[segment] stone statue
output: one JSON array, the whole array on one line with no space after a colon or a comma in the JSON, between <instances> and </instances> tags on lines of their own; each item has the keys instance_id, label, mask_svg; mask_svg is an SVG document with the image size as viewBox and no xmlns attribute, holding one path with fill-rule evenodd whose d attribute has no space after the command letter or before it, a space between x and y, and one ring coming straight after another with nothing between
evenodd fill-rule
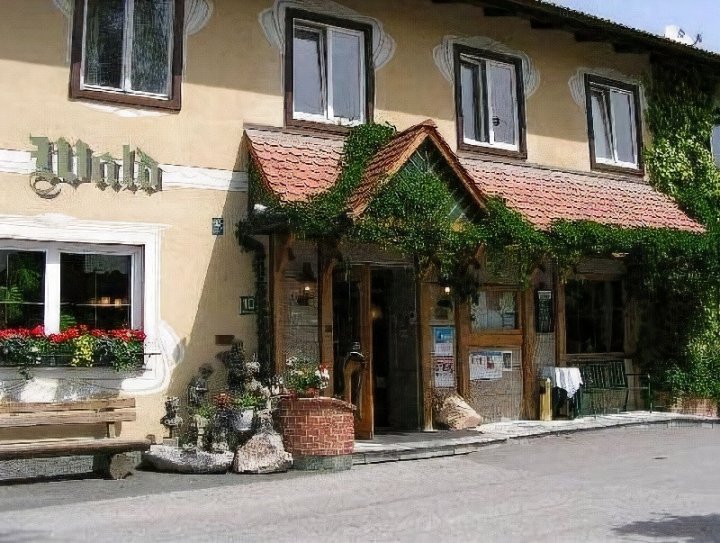
<instances>
[{"instance_id":1,"label":"stone statue","mask_svg":"<svg viewBox=\"0 0 720 543\"><path fill-rule=\"evenodd\" d=\"M170 434L169 438L173 438L174 430L181 426L184 420L177 414L180 408L180 397L168 397L165 402L166 415L162 417L161 422L168 429Z\"/></svg>"},{"instance_id":2,"label":"stone statue","mask_svg":"<svg viewBox=\"0 0 720 543\"><path fill-rule=\"evenodd\" d=\"M207 397L209 389L208 386L208 381L213 372L212 367L208 364L204 364L199 370L199 374L192 379L188 387L188 405L192 407L198 407L204 403Z\"/></svg>"}]
</instances>

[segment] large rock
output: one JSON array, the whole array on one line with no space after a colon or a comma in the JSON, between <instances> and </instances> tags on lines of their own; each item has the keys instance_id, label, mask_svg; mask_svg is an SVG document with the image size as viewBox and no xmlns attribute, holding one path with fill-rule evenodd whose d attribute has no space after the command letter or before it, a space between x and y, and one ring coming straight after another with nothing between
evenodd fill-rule
<instances>
[{"instance_id":1,"label":"large rock","mask_svg":"<svg viewBox=\"0 0 720 543\"><path fill-rule=\"evenodd\" d=\"M257 412L253 425L257 428L257 433L250 438L244 445L237 450L233 467L233 471L240 473L264 474L287 471L293 464L292 455L285 451L281 435L275 431L270 410Z\"/></svg>"},{"instance_id":2,"label":"large rock","mask_svg":"<svg viewBox=\"0 0 720 543\"><path fill-rule=\"evenodd\" d=\"M476 427L482 422L482 418L459 394L453 393L443 399L436 411L435 416L436 422L446 426L452 430L458 430L472 428Z\"/></svg>"},{"instance_id":3,"label":"large rock","mask_svg":"<svg viewBox=\"0 0 720 543\"><path fill-rule=\"evenodd\" d=\"M232 471L239 473L246 473L263 474L279 472L284 472L291 468L293 463L292 455L285 451L281 436L276 431L259 433L255 435L242 447L238 449Z\"/></svg>"},{"instance_id":4,"label":"large rock","mask_svg":"<svg viewBox=\"0 0 720 543\"><path fill-rule=\"evenodd\" d=\"M158 471L201 474L218 473L226 473L232 465L235 454L231 451L220 453L210 453L202 451L187 450L161 445L152 445L150 451L143 454L143 462L148 466Z\"/></svg>"}]
</instances>

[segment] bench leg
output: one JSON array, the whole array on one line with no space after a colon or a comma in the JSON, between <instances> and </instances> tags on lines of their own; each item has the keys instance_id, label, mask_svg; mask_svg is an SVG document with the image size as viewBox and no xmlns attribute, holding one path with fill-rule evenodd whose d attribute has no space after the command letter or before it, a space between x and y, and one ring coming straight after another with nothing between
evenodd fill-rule
<instances>
[{"instance_id":1,"label":"bench leg","mask_svg":"<svg viewBox=\"0 0 720 543\"><path fill-rule=\"evenodd\" d=\"M93 472L104 477L104 478L114 480L123 479L129 475L134 469L136 464L135 459L129 455L123 454L116 454L114 455L98 455L94 456L93 467Z\"/></svg>"}]
</instances>

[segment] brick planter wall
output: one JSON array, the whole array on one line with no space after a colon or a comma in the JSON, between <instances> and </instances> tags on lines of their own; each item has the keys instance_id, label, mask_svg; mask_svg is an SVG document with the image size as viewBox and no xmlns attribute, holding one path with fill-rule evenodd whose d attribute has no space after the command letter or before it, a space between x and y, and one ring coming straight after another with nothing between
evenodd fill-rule
<instances>
[{"instance_id":1,"label":"brick planter wall","mask_svg":"<svg viewBox=\"0 0 720 543\"><path fill-rule=\"evenodd\" d=\"M719 416L718 402L710 399L696 398L678 398L673 400L667 393L662 392L658 392L656 396L656 405L665 406L667 410L673 413L713 417Z\"/></svg>"},{"instance_id":2,"label":"brick planter wall","mask_svg":"<svg viewBox=\"0 0 720 543\"><path fill-rule=\"evenodd\" d=\"M676 413L692 415L697 415L711 417L716 417L718 414L718 403L712 400L704 399L679 399L670 407L670 411Z\"/></svg>"},{"instance_id":3,"label":"brick planter wall","mask_svg":"<svg viewBox=\"0 0 720 543\"><path fill-rule=\"evenodd\" d=\"M292 454L295 468L304 470L327 469L337 470L351 468L354 443L354 425L353 406L343 401L332 398L288 398L281 398L278 411L278 420L282 433L285 449Z\"/></svg>"}]
</instances>

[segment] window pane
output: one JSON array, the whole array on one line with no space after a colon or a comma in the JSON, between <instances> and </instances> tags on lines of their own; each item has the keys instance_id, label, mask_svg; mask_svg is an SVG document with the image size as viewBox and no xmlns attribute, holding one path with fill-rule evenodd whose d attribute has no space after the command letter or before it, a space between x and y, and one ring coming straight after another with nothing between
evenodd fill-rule
<instances>
[{"instance_id":1,"label":"window pane","mask_svg":"<svg viewBox=\"0 0 720 543\"><path fill-rule=\"evenodd\" d=\"M490 119L494 136L494 142L514 145L516 141L516 128L517 114L516 95L514 81L514 66L492 62L487 62L488 83L490 87L491 105Z\"/></svg>"},{"instance_id":2,"label":"window pane","mask_svg":"<svg viewBox=\"0 0 720 543\"><path fill-rule=\"evenodd\" d=\"M711 139L711 146L715 164L718 167L720 167L720 124L713 127Z\"/></svg>"},{"instance_id":3,"label":"window pane","mask_svg":"<svg viewBox=\"0 0 720 543\"><path fill-rule=\"evenodd\" d=\"M122 76L125 11L125 0L87 0L85 39L85 84L90 85L117 88L122 88Z\"/></svg>"},{"instance_id":4,"label":"window pane","mask_svg":"<svg viewBox=\"0 0 720 543\"><path fill-rule=\"evenodd\" d=\"M474 331L487 330L518 329L518 314L516 306L516 293L513 291L480 291L478 295L477 301L472 303L471 308L471 313L472 327Z\"/></svg>"},{"instance_id":5,"label":"window pane","mask_svg":"<svg viewBox=\"0 0 720 543\"><path fill-rule=\"evenodd\" d=\"M595 154L596 158L602 158L608 160L614 160L612 149L610 127L610 117L606 91L592 87L591 91L592 121L594 140Z\"/></svg>"},{"instance_id":6,"label":"window pane","mask_svg":"<svg viewBox=\"0 0 720 543\"><path fill-rule=\"evenodd\" d=\"M610 95L612 106L614 126L614 137L617 149L617 159L621 162L636 164L637 160L636 155L635 126L634 107L632 95L627 93L612 91Z\"/></svg>"},{"instance_id":7,"label":"window pane","mask_svg":"<svg viewBox=\"0 0 720 543\"><path fill-rule=\"evenodd\" d=\"M45 254L41 252L36 252L5 250L0 250L0 329L23 327L30 328L44 324L44 302Z\"/></svg>"},{"instance_id":8,"label":"window pane","mask_svg":"<svg viewBox=\"0 0 720 543\"><path fill-rule=\"evenodd\" d=\"M362 76L363 52L363 38L359 35L355 35L332 31L332 76L333 95L332 100L334 117L352 120L363 120L362 94L361 90L364 83Z\"/></svg>"},{"instance_id":9,"label":"window pane","mask_svg":"<svg viewBox=\"0 0 720 543\"><path fill-rule=\"evenodd\" d=\"M482 111L482 103L481 88L479 84L479 65L467 63L462 63L460 67L460 76L461 106L463 126L463 136L465 140L478 141L486 142L487 140L483 133L480 111Z\"/></svg>"},{"instance_id":10,"label":"window pane","mask_svg":"<svg viewBox=\"0 0 720 543\"><path fill-rule=\"evenodd\" d=\"M132 256L125 256L94 254L72 254L62 253L61 258L61 328L82 324L93 328L108 329L131 327L131 274Z\"/></svg>"},{"instance_id":11,"label":"window pane","mask_svg":"<svg viewBox=\"0 0 720 543\"><path fill-rule=\"evenodd\" d=\"M621 281L569 281L566 285L566 337L568 353L589 353L624 352L624 314Z\"/></svg>"},{"instance_id":12,"label":"window pane","mask_svg":"<svg viewBox=\"0 0 720 543\"><path fill-rule=\"evenodd\" d=\"M173 29L173 0L134 0L131 86L133 90L165 95L169 95L169 67Z\"/></svg>"},{"instance_id":13,"label":"window pane","mask_svg":"<svg viewBox=\"0 0 720 543\"><path fill-rule=\"evenodd\" d=\"M319 31L297 28L294 33L293 58L293 65L294 81L293 86L294 112L321 115L325 115L325 107L323 77L324 78L322 37Z\"/></svg>"}]
</instances>

